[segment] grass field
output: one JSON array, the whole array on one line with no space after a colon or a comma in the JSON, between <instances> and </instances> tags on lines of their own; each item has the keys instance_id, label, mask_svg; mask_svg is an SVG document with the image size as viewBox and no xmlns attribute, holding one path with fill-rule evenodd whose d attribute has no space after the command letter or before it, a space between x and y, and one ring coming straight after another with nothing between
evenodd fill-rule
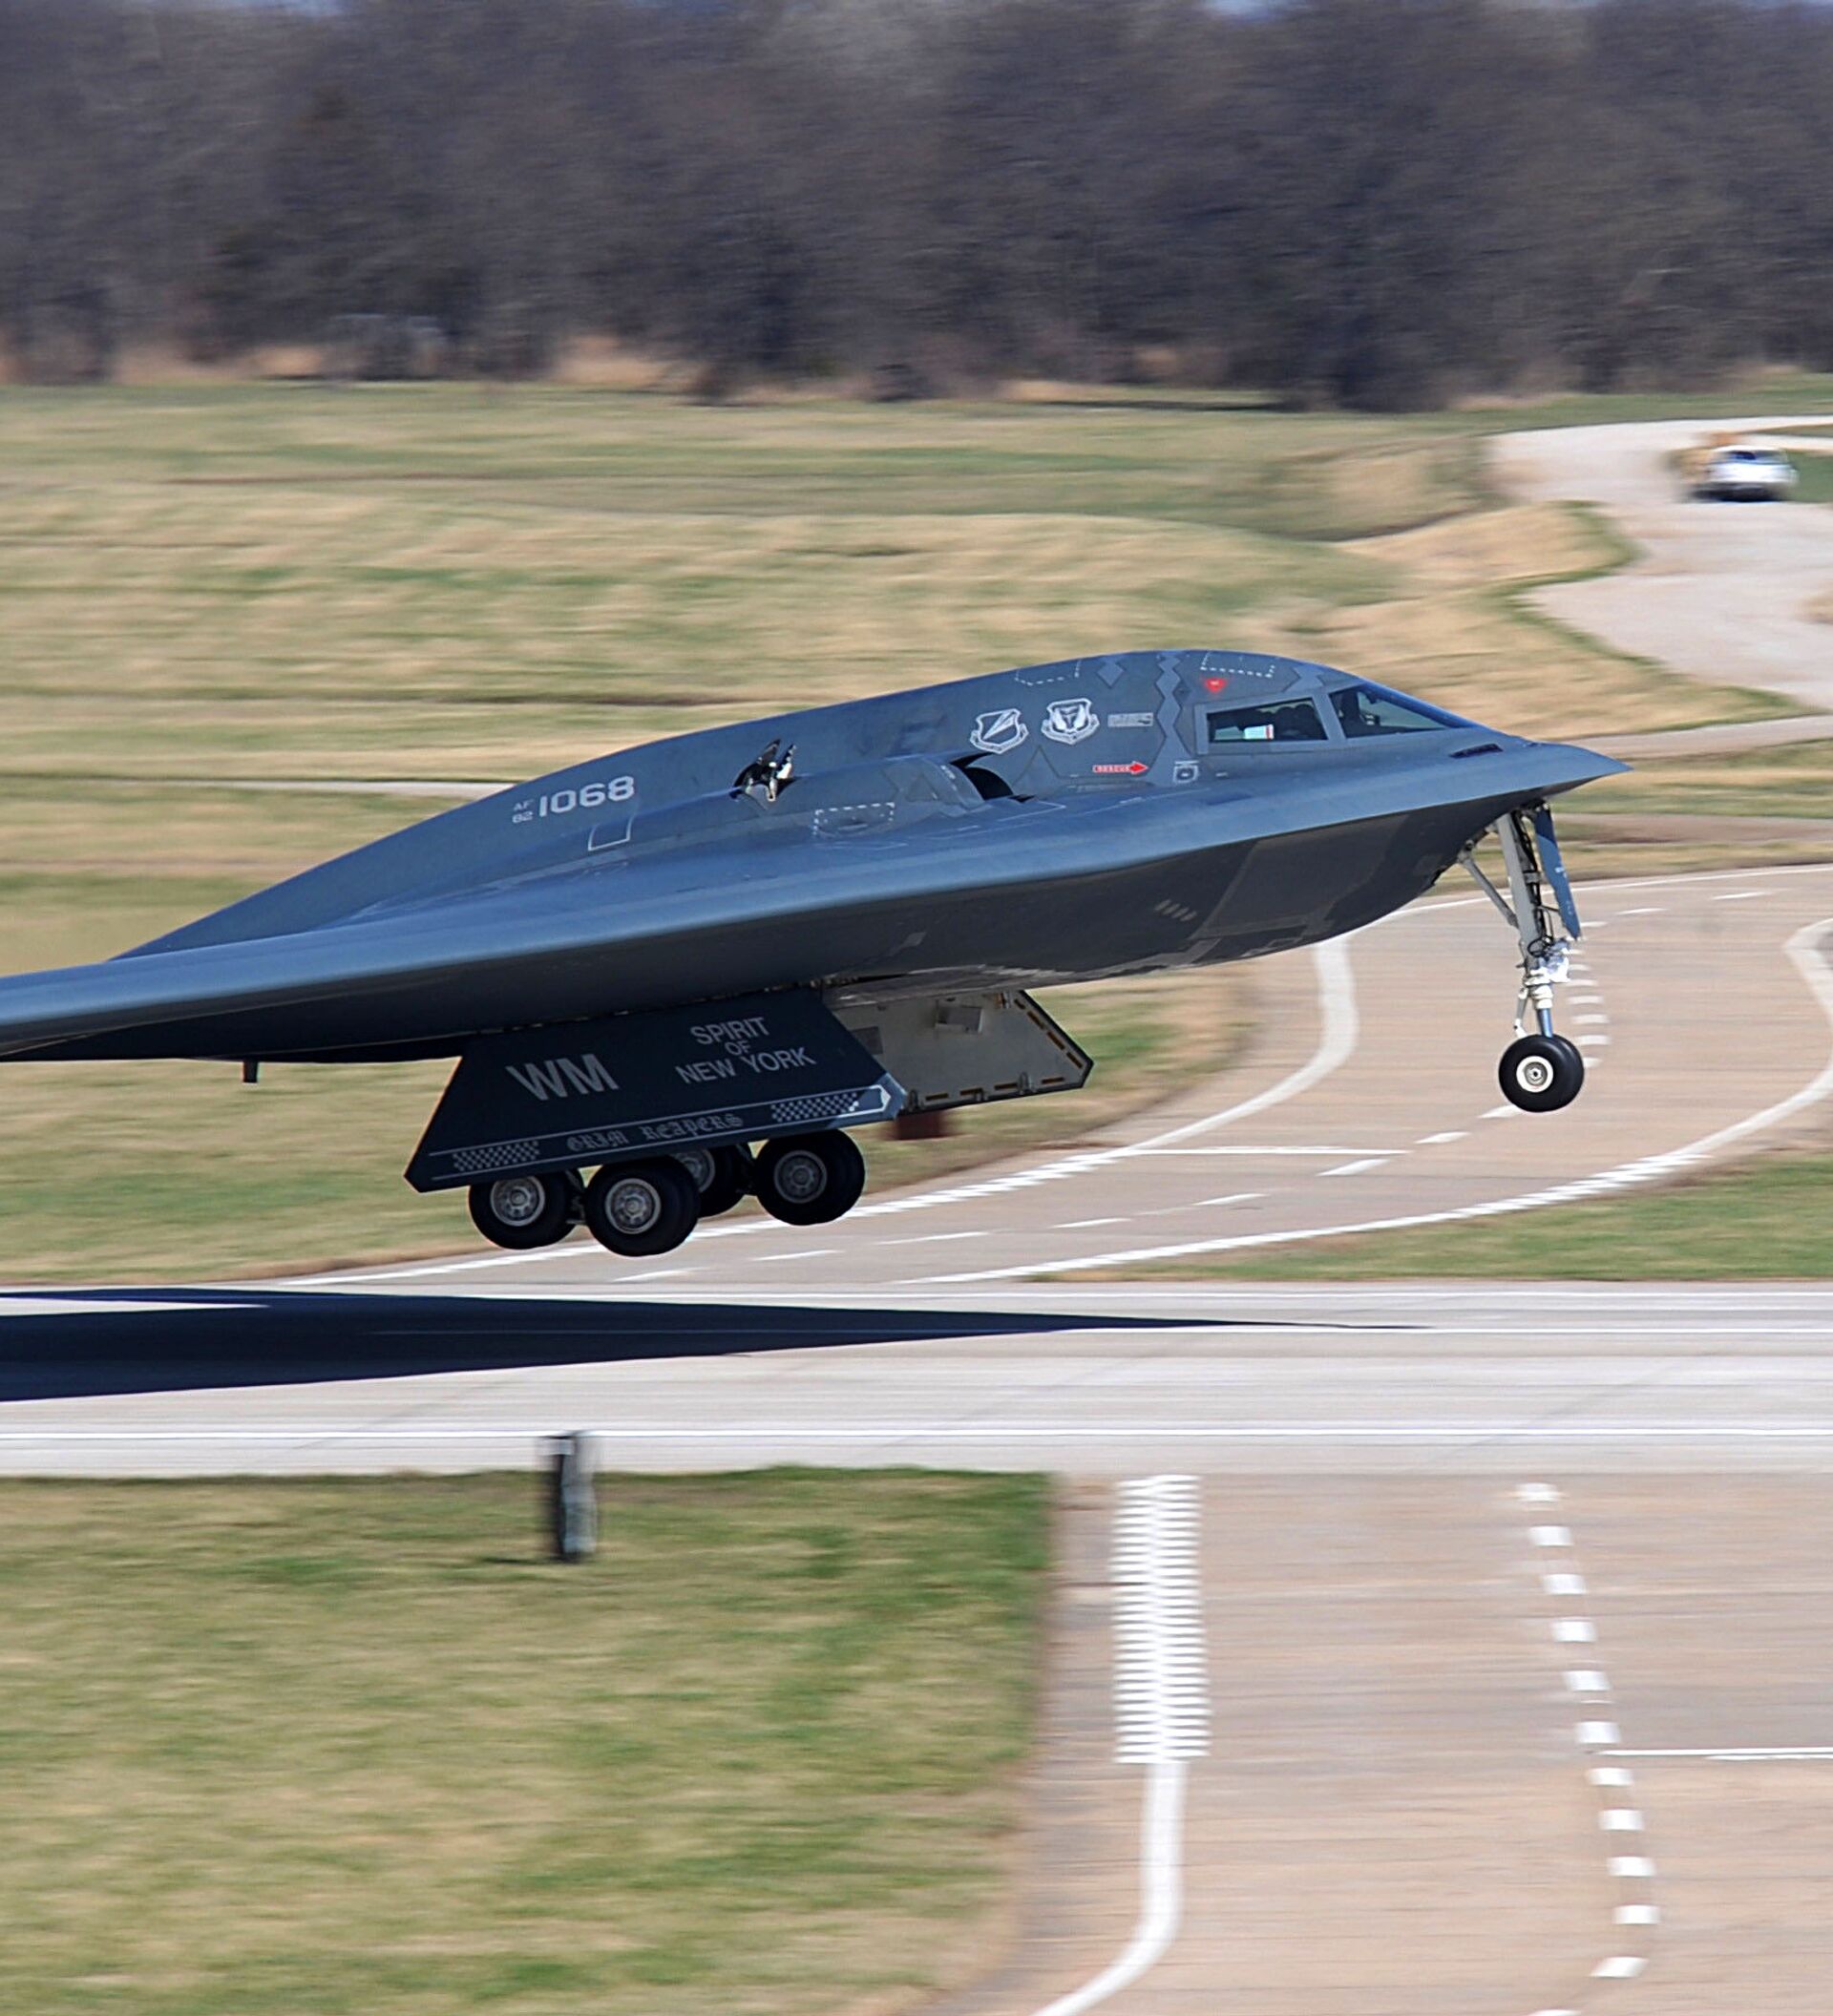
<instances>
[{"instance_id":1,"label":"grass field","mask_svg":"<svg viewBox=\"0 0 1833 2016\"><path fill-rule=\"evenodd\" d=\"M1498 426L1614 416L1616 402L1418 419L1293 414L1182 397L888 408L797 400L727 408L563 388L233 387L0 394L0 965L10 970L99 956L436 808L436 801L250 788L309 780L508 780L632 742L769 710L1132 642L1236 641L1338 661L1521 730L1575 736L1774 712L1761 697L1680 681L1532 618L1521 599L1532 583L1617 564L1615 538L1582 512L1498 505L1484 484L1481 435ZM18 1066L0 1071L0 1275L47 1279L160 1270L193 1275L341 1261L469 1243L459 1208L411 1198L396 1177L443 1076L435 1067L278 1073L249 1096L223 1067ZM1202 1029L1218 1062L1252 1012L1247 992L1208 977L1053 1004L1102 1060L1097 1091L970 1118L951 1144L885 1156L879 1180L1093 1125L1185 1078L1169 1034ZM1823 381L1775 395L1829 403Z\"/></svg>"},{"instance_id":2,"label":"grass field","mask_svg":"<svg viewBox=\"0 0 1833 2016\"><path fill-rule=\"evenodd\" d=\"M1777 1152L1754 1163L1699 1175L1674 1186L1591 1202L1373 1235L1298 1243L1149 1270L1181 1278L1371 1279L1532 1278L1693 1280L1824 1277L1833 1274L1833 1229L1826 1205L1833 1188L1833 1152Z\"/></svg>"},{"instance_id":3,"label":"grass field","mask_svg":"<svg viewBox=\"0 0 1833 2016\"><path fill-rule=\"evenodd\" d=\"M832 1474L777 1471L711 1479L602 1479L600 1556L565 1568L538 1558L533 1479L0 1484L0 1566L9 1621L0 1664L0 1850L7 1901L0 2007L9 2016L436 2016L480 2008L535 2016L812 2016L829 2009L894 2015L984 1964L997 1945L1041 1624L1049 1521L1042 1480L924 1473Z\"/></svg>"}]
</instances>

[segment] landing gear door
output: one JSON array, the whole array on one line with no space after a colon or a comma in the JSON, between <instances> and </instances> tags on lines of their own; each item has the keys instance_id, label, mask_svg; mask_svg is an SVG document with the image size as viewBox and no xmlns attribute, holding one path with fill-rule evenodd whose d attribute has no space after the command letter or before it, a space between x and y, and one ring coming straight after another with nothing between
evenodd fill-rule
<instances>
[{"instance_id":1,"label":"landing gear door","mask_svg":"<svg viewBox=\"0 0 1833 2016\"><path fill-rule=\"evenodd\" d=\"M1534 811L1533 822L1541 866L1554 893L1562 921L1570 937L1575 941L1581 936L1582 928L1575 901L1557 838L1551 810L1543 805Z\"/></svg>"},{"instance_id":2,"label":"landing gear door","mask_svg":"<svg viewBox=\"0 0 1833 2016\"><path fill-rule=\"evenodd\" d=\"M906 1102L903 1087L811 992L797 990L508 1033L469 1043L407 1171L407 1181L421 1192L454 1187L509 1175L572 1168L706 1144L752 1141L891 1119Z\"/></svg>"},{"instance_id":3,"label":"landing gear door","mask_svg":"<svg viewBox=\"0 0 1833 2016\"><path fill-rule=\"evenodd\" d=\"M1093 1066L1090 1058L1027 994L998 992L836 1004L837 1015L907 1092L907 1112L931 1111L1076 1089L1085 1082Z\"/></svg>"}]
</instances>

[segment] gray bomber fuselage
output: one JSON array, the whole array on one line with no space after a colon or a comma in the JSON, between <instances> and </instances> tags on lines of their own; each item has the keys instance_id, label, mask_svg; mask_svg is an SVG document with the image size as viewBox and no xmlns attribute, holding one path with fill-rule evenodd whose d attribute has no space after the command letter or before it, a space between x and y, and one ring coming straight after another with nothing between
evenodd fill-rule
<instances>
[{"instance_id":1,"label":"gray bomber fuselage","mask_svg":"<svg viewBox=\"0 0 1833 2016\"><path fill-rule=\"evenodd\" d=\"M1497 817L1622 767L1591 752L1456 722L1350 738L1338 696L1368 689L1332 669L1251 653L1184 650L1080 659L687 735L583 764L443 814L263 892L113 961L0 981L0 1057L205 1057L335 1060L453 1054L483 1033L795 986L878 997L1083 980L1255 956L1358 929L1419 896ZM1317 739L1211 741L1213 715L1311 702L1324 732ZM773 799L732 782L769 741L794 746L794 779Z\"/></svg>"}]
</instances>

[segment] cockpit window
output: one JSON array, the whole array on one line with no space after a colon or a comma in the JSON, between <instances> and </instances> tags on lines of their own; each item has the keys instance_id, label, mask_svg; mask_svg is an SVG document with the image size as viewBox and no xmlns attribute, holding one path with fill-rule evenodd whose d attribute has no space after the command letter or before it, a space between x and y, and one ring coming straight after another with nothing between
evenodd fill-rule
<instances>
[{"instance_id":1,"label":"cockpit window","mask_svg":"<svg viewBox=\"0 0 1833 2016\"><path fill-rule=\"evenodd\" d=\"M1368 682L1332 692L1331 700L1345 735L1353 739L1467 724L1460 718L1417 700Z\"/></svg>"},{"instance_id":2,"label":"cockpit window","mask_svg":"<svg viewBox=\"0 0 1833 2016\"><path fill-rule=\"evenodd\" d=\"M1213 710L1207 715L1207 740L1211 746L1247 742L1322 742L1327 740L1325 726L1312 700L1296 700Z\"/></svg>"}]
</instances>

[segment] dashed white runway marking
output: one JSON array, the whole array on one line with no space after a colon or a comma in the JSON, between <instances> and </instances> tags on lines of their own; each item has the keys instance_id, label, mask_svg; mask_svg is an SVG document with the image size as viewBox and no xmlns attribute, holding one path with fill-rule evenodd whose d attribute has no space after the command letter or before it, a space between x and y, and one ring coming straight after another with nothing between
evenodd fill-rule
<instances>
[{"instance_id":1,"label":"dashed white runway marking","mask_svg":"<svg viewBox=\"0 0 1833 2016\"><path fill-rule=\"evenodd\" d=\"M1435 1145L1450 1144L1467 1138L1467 1130L1450 1130L1420 1138L1415 1145Z\"/></svg>"},{"instance_id":2,"label":"dashed white runway marking","mask_svg":"<svg viewBox=\"0 0 1833 2016\"><path fill-rule=\"evenodd\" d=\"M1597 1822L1600 1833L1614 1839L1646 1833L1645 1816L1634 1800L1634 1774L1624 1762L1589 1763L1586 1779L1598 1797ZM1652 1858L1612 1854L1606 1857L1608 1874L1621 1888L1611 1917L1613 1928L1651 1928L1660 1923L1660 1911L1647 1891L1656 1872ZM1577 1746L1588 1756L1624 1757L1618 1725L1612 1720L1585 1718L1573 1726ZM1592 1965L1591 1980L1629 1980L1642 1975L1650 1962L1644 1943L1630 1951L1626 1941ZM1601 1669L1569 1670L1562 1675L1567 1693L1584 1699L1611 1694L1609 1677ZM1595 1643L1597 1630L1591 1618L1561 1614L1549 1620L1554 1643ZM1538 1578L1546 1596L1569 1598L1585 1592L1585 1579L1573 1570L1538 1570ZM1528 1537L1535 1548L1571 1548L1572 1535L1569 1525L1530 1525ZM1536 1481L1518 1487L1516 1497L1525 1504L1543 1507L1561 1502L1559 1487ZM1577 2016L1577 2012L1542 2011L1539 2016Z\"/></svg>"},{"instance_id":3,"label":"dashed white runway marking","mask_svg":"<svg viewBox=\"0 0 1833 2016\"><path fill-rule=\"evenodd\" d=\"M1323 1171L1320 1175L1324 1178L1347 1177L1360 1174L1384 1166L1391 1157L1382 1155L1362 1158Z\"/></svg>"},{"instance_id":4,"label":"dashed white runway marking","mask_svg":"<svg viewBox=\"0 0 1833 2016\"><path fill-rule=\"evenodd\" d=\"M1139 1917L1127 1944L1114 1962L1082 1986L1051 2002L1038 2016L1080 2016L1139 1980L1161 1959L1178 1934L1183 1907L1183 1815L1189 1761L1208 1753L1209 1704L1197 1554L1200 1502L1195 1479L1169 1475L1131 1480L1119 1486L1114 1541L1117 1756L1148 1767L1142 1823Z\"/></svg>"},{"instance_id":5,"label":"dashed white runway marking","mask_svg":"<svg viewBox=\"0 0 1833 2016\"><path fill-rule=\"evenodd\" d=\"M1368 1150L1348 1145L1278 1145L1232 1144L1204 1145L1199 1147L1153 1148L1142 1150L1143 1154L1159 1157L1275 1157L1322 1159L1371 1152L1383 1157L1405 1152L1399 1148Z\"/></svg>"},{"instance_id":6,"label":"dashed white runway marking","mask_svg":"<svg viewBox=\"0 0 1833 2016\"><path fill-rule=\"evenodd\" d=\"M813 1249L773 1253L756 1256L758 1264L781 1263L818 1257L826 1257L836 1251L836 1249Z\"/></svg>"},{"instance_id":7,"label":"dashed white runway marking","mask_svg":"<svg viewBox=\"0 0 1833 2016\"><path fill-rule=\"evenodd\" d=\"M1576 1040L1580 1048L1606 1047L1612 1043L1610 1036L1594 1033L1579 1036Z\"/></svg>"},{"instance_id":8,"label":"dashed white runway marking","mask_svg":"<svg viewBox=\"0 0 1833 2016\"><path fill-rule=\"evenodd\" d=\"M1654 915L1666 914L1663 906L1641 906L1625 910L1616 914L1620 917Z\"/></svg>"},{"instance_id":9,"label":"dashed white runway marking","mask_svg":"<svg viewBox=\"0 0 1833 2016\"><path fill-rule=\"evenodd\" d=\"M1063 1230L1091 1228L1127 1222L1125 1218L1108 1216L1076 1221L1066 1221L1058 1228Z\"/></svg>"},{"instance_id":10,"label":"dashed white runway marking","mask_svg":"<svg viewBox=\"0 0 1833 2016\"><path fill-rule=\"evenodd\" d=\"M685 1276L694 1271L692 1268L685 1267L668 1267L620 1275L617 1279L622 1283L635 1283Z\"/></svg>"},{"instance_id":11,"label":"dashed white runway marking","mask_svg":"<svg viewBox=\"0 0 1833 2016\"><path fill-rule=\"evenodd\" d=\"M886 1245L918 1245L936 1243L945 1243L980 1239L990 1235L985 1229L968 1229L957 1231L907 1236L886 1241Z\"/></svg>"},{"instance_id":12,"label":"dashed white runway marking","mask_svg":"<svg viewBox=\"0 0 1833 2016\"><path fill-rule=\"evenodd\" d=\"M1598 1025L1607 1025L1611 1019L1608 1014L1598 1013L1577 1015L1572 1019L1577 1026Z\"/></svg>"},{"instance_id":13,"label":"dashed white runway marking","mask_svg":"<svg viewBox=\"0 0 1833 2016\"><path fill-rule=\"evenodd\" d=\"M1167 1216L1187 1216L1193 1210L1206 1207L1237 1203L1254 1200L1265 1193L1232 1193L1218 1197L1202 1200L1197 1204L1181 1203L1171 1206L1146 1210L1135 1214L1141 1218Z\"/></svg>"},{"instance_id":14,"label":"dashed white runway marking","mask_svg":"<svg viewBox=\"0 0 1833 2016\"><path fill-rule=\"evenodd\" d=\"M1510 1103L1505 1103L1485 1110L1480 1117L1484 1120L1506 1120L1519 1117L1520 1110Z\"/></svg>"},{"instance_id":15,"label":"dashed white runway marking","mask_svg":"<svg viewBox=\"0 0 1833 2016\"><path fill-rule=\"evenodd\" d=\"M1773 895L1775 892L1767 890L1758 890L1731 892L1716 896L1711 900L1721 903L1753 900Z\"/></svg>"}]
</instances>

